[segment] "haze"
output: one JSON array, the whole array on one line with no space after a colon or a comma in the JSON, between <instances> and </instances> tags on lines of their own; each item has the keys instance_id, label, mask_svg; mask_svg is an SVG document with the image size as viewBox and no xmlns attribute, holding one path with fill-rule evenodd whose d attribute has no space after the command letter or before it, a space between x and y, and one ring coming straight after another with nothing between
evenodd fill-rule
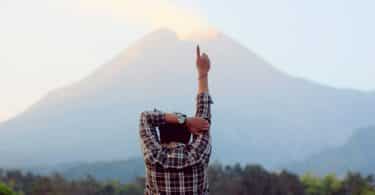
<instances>
[{"instance_id":1,"label":"haze","mask_svg":"<svg viewBox=\"0 0 375 195\"><path fill-rule=\"evenodd\" d=\"M147 0L138 2L110 0L105 2L80 0L57 0L53 1L37 0L33 1L19 0L0 0L0 23L2 24L0 32L0 122L8 119L25 109L51 90L81 79L125 48L133 41L156 28L167 27L179 33L182 38L186 38L192 32L198 32L202 36L210 38L201 33L215 29L224 32L254 51L280 69L294 75L311 79L322 83L341 88L352 88L364 90L374 90L375 77L374 59L371 52L375 50L375 28L371 21L375 16L372 11L375 2L369 0L357 1L322 1L272 0L262 1L233 1L229 4L224 1L154 1L151 5Z\"/></svg>"}]
</instances>

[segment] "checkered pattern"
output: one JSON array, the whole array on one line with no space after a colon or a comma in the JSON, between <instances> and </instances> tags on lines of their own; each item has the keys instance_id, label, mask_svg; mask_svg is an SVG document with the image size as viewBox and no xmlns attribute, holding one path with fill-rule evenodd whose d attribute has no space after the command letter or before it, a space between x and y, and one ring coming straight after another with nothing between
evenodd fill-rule
<instances>
[{"instance_id":1,"label":"checkered pattern","mask_svg":"<svg viewBox=\"0 0 375 195\"><path fill-rule=\"evenodd\" d=\"M145 195L178 195L182 194L187 195L204 195L208 194L207 169L211 152L211 142L209 132L193 136L192 142L186 145L181 143L176 144L174 147L166 147L161 145L158 137L156 127L166 123L164 113L158 110L142 112L140 119L140 135L146 168L146 182ZM204 118L211 122L211 117L210 104L213 104L211 97L208 93L201 93L197 95L196 112L196 116Z\"/></svg>"}]
</instances>

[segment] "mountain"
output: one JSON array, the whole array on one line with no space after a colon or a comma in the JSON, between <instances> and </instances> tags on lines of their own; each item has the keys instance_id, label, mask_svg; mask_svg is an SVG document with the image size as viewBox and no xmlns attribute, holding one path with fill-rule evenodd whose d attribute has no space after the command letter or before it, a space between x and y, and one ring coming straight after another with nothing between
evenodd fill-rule
<instances>
[{"instance_id":1,"label":"mountain","mask_svg":"<svg viewBox=\"0 0 375 195\"><path fill-rule=\"evenodd\" d=\"M69 179L75 179L75 180L84 178L88 175L92 176L96 179L102 181L116 180L125 183L133 182L138 177L145 177L145 169L144 165L143 158L134 158L136 159L123 160L121 161L103 162L87 163L64 170L62 173L63 176Z\"/></svg>"},{"instance_id":2,"label":"mountain","mask_svg":"<svg viewBox=\"0 0 375 195\"><path fill-rule=\"evenodd\" d=\"M22 169L25 172L30 172L37 175L51 175L55 173L58 173L68 179L78 180L91 176L100 181L109 181L114 180L119 181L122 183L127 183L135 181L139 177L145 177L145 170L144 163L142 158L133 158L131 159L118 161L98 162L81 162L67 163L52 165L47 165L35 167L30 167Z\"/></svg>"},{"instance_id":3,"label":"mountain","mask_svg":"<svg viewBox=\"0 0 375 195\"><path fill-rule=\"evenodd\" d=\"M212 60L212 69L210 77L210 91L214 99L212 132L214 149L213 160L218 160L224 163L260 163L268 168L292 161L301 160L327 147L332 147L345 143L355 128L371 125L375 114L375 98L374 94L354 90L333 88L300 78L293 77L279 70L239 43L221 33L209 38L190 40L180 40L175 33L165 29L150 33L132 44L118 55L82 80L60 89L52 91L42 99L20 115L0 125L0 130L2 137L0 152L1 159L0 166L7 167L46 164L54 164L79 161L108 161L125 159L141 156L138 132L138 118L141 111L156 108L166 111L179 111L193 115L196 89L195 56L195 46L198 41L203 51L207 51Z\"/></svg>"},{"instance_id":4,"label":"mountain","mask_svg":"<svg viewBox=\"0 0 375 195\"><path fill-rule=\"evenodd\" d=\"M324 150L316 154L315 154L303 161L290 164L289 169L298 173L311 172L315 174L324 175L331 173L335 173L343 177L348 171L360 172L364 174L375 174L375 150L374 152L375 144L375 126L371 127L357 129L355 132L345 144L341 146Z\"/></svg>"}]
</instances>

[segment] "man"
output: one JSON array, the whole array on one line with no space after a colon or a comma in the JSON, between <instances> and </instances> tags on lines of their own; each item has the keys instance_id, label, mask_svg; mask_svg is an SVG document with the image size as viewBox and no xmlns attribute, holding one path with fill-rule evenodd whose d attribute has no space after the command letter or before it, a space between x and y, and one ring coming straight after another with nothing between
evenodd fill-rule
<instances>
[{"instance_id":1,"label":"man","mask_svg":"<svg viewBox=\"0 0 375 195\"><path fill-rule=\"evenodd\" d=\"M207 169L211 152L211 141L209 129L211 121L210 104L213 103L208 92L208 74L210 67L210 62L208 56L204 53L200 54L199 46L197 46L197 57L196 61L198 76L198 93L196 101L196 112L195 117L189 117L180 113L166 113L158 110L141 112L140 121L140 135L146 169L146 178L145 195L175 195L179 194L192 195L208 195ZM157 134L156 128L159 128L160 140ZM189 142L191 133L193 135L191 142Z\"/></svg>"}]
</instances>

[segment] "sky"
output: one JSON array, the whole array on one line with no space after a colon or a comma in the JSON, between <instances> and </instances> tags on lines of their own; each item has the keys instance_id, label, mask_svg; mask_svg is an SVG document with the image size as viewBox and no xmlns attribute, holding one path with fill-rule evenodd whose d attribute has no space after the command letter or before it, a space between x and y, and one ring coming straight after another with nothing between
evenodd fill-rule
<instances>
[{"instance_id":1,"label":"sky","mask_svg":"<svg viewBox=\"0 0 375 195\"><path fill-rule=\"evenodd\" d=\"M215 29L231 37L258 54L277 68L292 75L309 79L324 84L339 88L349 88L367 91L375 89L375 61L372 54L375 49L375 25L373 24L375 1L369 0L317 0L311 1L289 0L235 0L231 1L217 0L178 0L174 1L166 0L139 0L135 1L125 0L9 0L0 0L0 122L15 116L39 100L51 90L64 86L81 79L116 55L134 41L157 28L166 27L175 30L182 38L193 30L203 32L211 29Z\"/></svg>"}]
</instances>

